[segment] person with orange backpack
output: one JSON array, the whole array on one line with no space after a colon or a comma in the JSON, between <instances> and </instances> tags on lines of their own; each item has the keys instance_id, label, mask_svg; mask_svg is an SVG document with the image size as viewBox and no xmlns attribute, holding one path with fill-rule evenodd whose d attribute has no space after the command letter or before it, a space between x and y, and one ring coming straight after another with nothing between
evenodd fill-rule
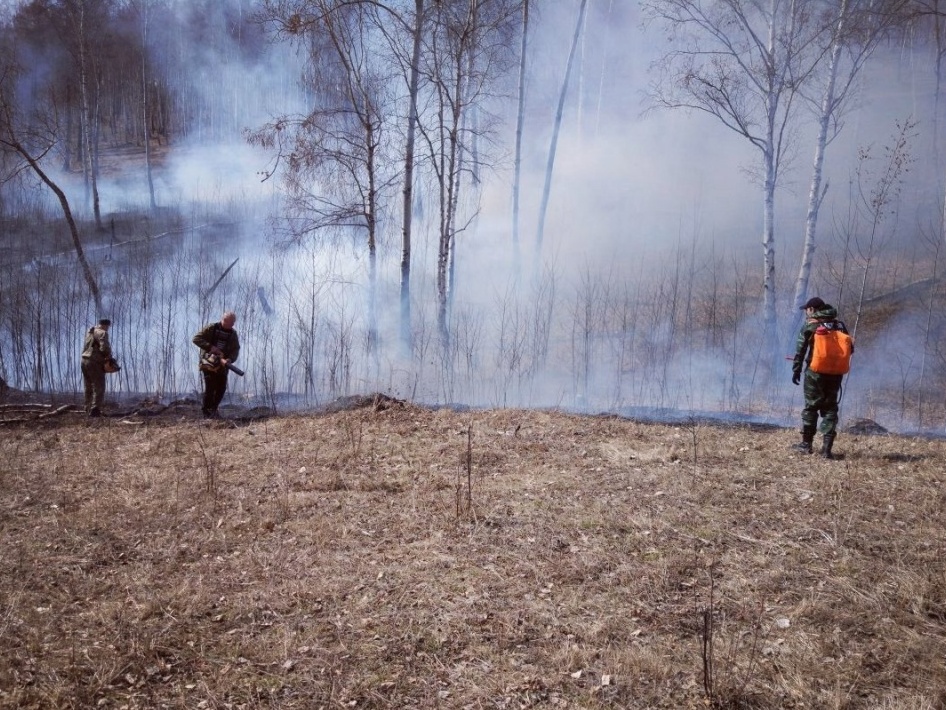
<instances>
[{"instance_id":1,"label":"person with orange backpack","mask_svg":"<svg viewBox=\"0 0 946 710\"><path fill-rule=\"evenodd\" d=\"M812 297L804 305L806 320L797 338L793 366L792 382L796 385L800 384L804 367L804 389L805 405L802 411L802 441L792 446L793 450L810 455L820 415L821 419L820 429L823 436L821 455L829 460L833 458L832 448L836 437L838 418L838 407L843 376L849 372L854 345L844 323L837 318L838 314L835 308L818 297Z\"/></svg>"}]
</instances>

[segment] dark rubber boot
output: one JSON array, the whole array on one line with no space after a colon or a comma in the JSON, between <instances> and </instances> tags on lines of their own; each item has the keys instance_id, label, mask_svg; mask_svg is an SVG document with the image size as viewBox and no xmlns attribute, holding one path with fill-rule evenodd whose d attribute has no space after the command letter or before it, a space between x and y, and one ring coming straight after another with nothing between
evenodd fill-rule
<instances>
[{"instance_id":1,"label":"dark rubber boot","mask_svg":"<svg viewBox=\"0 0 946 710\"><path fill-rule=\"evenodd\" d=\"M829 434L824 434L821 452L821 456L826 459L833 459L832 449L835 437L834 432Z\"/></svg>"},{"instance_id":2,"label":"dark rubber boot","mask_svg":"<svg viewBox=\"0 0 946 710\"><path fill-rule=\"evenodd\" d=\"M802 441L791 446L792 450L807 454L811 454L813 450L812 446L815 434L816 428L813 426L804 425L802 431Z\"/></svg>"}]
</instances>

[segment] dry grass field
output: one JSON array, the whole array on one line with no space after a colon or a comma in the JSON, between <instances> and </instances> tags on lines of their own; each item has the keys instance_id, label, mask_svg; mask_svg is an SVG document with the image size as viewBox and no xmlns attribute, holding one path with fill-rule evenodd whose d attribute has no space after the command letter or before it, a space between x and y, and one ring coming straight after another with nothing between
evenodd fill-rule
<instances>
[{"instance_id":1,"label":"dry grass field","mask_svg":"<svg viewBox=\"0 0 946 710\"><path fill-rule=\"evenodd\" d=\"M437 411L370 397L356 406L330 413L205 422L184 414L114 416L92 421L74 413L0 427L0 708L856 708L918 710L946 707L946 441L843 433L835 446L843 461L796 455L787 450L798 434L784 429L700 423L673 426L544 411Z\"/></svg>"}]
</instances>

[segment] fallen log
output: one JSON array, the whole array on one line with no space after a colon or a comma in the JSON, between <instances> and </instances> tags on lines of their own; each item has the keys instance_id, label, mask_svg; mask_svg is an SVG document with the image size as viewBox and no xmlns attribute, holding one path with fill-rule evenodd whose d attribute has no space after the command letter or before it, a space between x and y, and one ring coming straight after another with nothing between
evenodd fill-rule
<instances>
[{"instance_id":1,"label":"fallen log","mask_svg":"<svg viewBox=\"0 0 946 710\"><path fill-rule=\"evenodd\" d=\"M52 409L54 405L37 403L28 403L23 402L19 403L4 404L0 405L0 411L21 411L44 410Z\"/></svg>"},{"instance_id":2,"label":"fallen log","mask_svg":"<svg viewBox=\"0 0 946 710\"><path fill-rule=\"evenodd\" d=\"M75 405L71 404L62 405L51 411L41 411L45 409L51 409L53 405L47 405L31 404L29 405L9 405L0 407L5 413L20 414L27 414L34 413L35 416L28 417L8 418L0 419L0 425L18 423L25 423L58 416L75 410ZM40 411L36 411L38 407Z\"/></svg>"},{"instance_id":3,"label":"fallen log","mask_svg":"<svg viewBox=\"0 0 946 710\"><path fill-rule=\"evenodd\" d=\"M38 415L37 419L42 419L59 415L69 411L73 411L76 405L68 404L58 407L56 410Z\"/></svg>"}]
</instances>

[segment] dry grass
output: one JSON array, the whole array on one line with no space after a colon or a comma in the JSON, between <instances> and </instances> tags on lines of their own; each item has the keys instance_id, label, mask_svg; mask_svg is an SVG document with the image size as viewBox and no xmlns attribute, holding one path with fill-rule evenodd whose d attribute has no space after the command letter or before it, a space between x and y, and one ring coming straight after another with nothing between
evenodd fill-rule
<instances>
[{"instance_id":1,"label":"dry grass","mask_svg":"<svg viewBox=\"0 0 946 710\"><path fill-rule=\"evenodd\" d=\"M152 420L50 421L10 426L0 432L0 707L21 708L605 708L941 708L946 706L946 515L944 501L945 442L893 437L839 436L840 462L792 455L793 431L700 425L678 427L537 411L451 412L396 405L245 423Z\"/></svg>"}]
</instances>

